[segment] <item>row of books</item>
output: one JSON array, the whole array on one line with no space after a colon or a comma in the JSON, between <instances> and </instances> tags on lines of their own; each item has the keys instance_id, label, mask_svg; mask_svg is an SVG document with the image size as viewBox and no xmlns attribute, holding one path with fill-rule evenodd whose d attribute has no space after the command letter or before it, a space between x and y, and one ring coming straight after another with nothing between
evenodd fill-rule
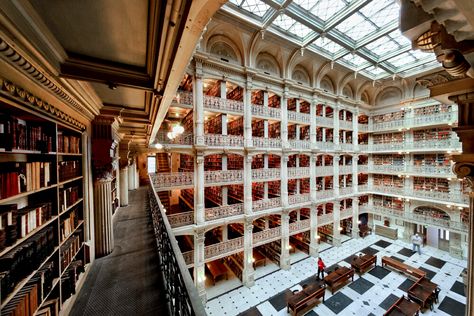
<instances>
[{"instance_id":1,"label":"row of books","mask_svg":"<svg viewBox=\"0 0 474 316\"><path fill-rule=\"evenodd\" d=\"M76 284L79 278L79 275L84 272L84 264L82 260L74 260L70 265L65 273L65 276L61 279L62 297L62 301L63 303L70 297L76 293Z\"/></svg>"},{"instance_id":2,"label":"row of books","mask_svg":"<svg viewBox=\"0 0 474 316\"><path fill-rule=\"evenodd\" d=\"M61 271L65 270L68 265L72 262L75 256L81 247L80 232L77 232L76 234L69 239L67 241L64 245L62 245L60 249L61 263Z\"/></svg>"},{"instance_id":3,"label":"row of books","mask_svg":"<svg viewBox=\"0 0 474 316\"><path fill-rule=\"evenodd\" d=\"M64 211L70 206L77 202L81 197L79 186L75 186L71 187L60 190L59 197L59 204L61 208L62 211Z\"/></svg>"},{"instance_id":4,"label":"row of books","mask_svg":"<svg viewBox=\"0 0 474 316\"><path fill-rule=\"evenodd\" d=\"M53 152L53 139L51 131L44 127L37 124L34 124L15 117L3 114L0 114L0 149L4 149L5 151L20 150L29 150L45 152Z\"/></svg>"},{"instance_id":5,"label":"row of books","mask_svg":"<svg viewBox=\"0 0 474 316\"><path fill-rule=\"evenodd\" d=\"M26 207L18 210L17 221L17 228L18 226L17 235L18 239L24 237L37 228L42 226L45 223L52 218L52 202L47 202L49 203L45 203L30 207Z\"/></svg>"},{"instance_id":6,"label":"row of books","mask_svg":"<svg viewBox=\"0 0 474 316\"><path fill-rule=\"evenodd\" d=\"M77 160L71 160L67 161L62 161L58 163L59 175L59 181L63 181L80 176L81 174L81 163Z\"/></svg>"},{"instance_id":7,"label":"row of books","mask_svg":"<svg viewBox=\"0 0 474 316\"><path fill-rule=\"evenodd\" d=\"M75 209L71 211L67 217L62 221L61 220L60 229L60 239L61 241L67 238L74 230L78 226L79 222L79 217L78 210L76 207Z\"/></svg>"},{"instance_id":8,"label":"row of books","mask_svg":"<svg viewBox=\"0 0 474 316\"><path fill-rule=\"evenodd\" d=\"M4 291L2 288L2 300L15 288L15 286L19 283L26 277L39 267L42 262L53 252L55 243L54 230L53 226L50 226L36 234L23 243L16 247L0 258L0 270L7 281Z\"/></svg>"},{"instance_id":9,"label":"row of books","mask_svg":"<svg viewBox=\"0 0 474 316\"><path fill-rule=\"evenodd\" d=\"M77 154L80 153L80 137L68 135L64 135L60 130L58 133L58 152L65 153L73 153Z\"/></svg>"},{"instance_id":10,"label":"row of books","mask_svg":"<svg viewBox=\"0 0 474 316\"><path fill-rule=\"evenodd\" d=\"M4 199L24 192L33 191L50 185L51 181L51 162L31 162L25 163L15 162L13 163L6 163L2 164L2 171L0 171L0 199Z\"/></svg>"}]
</instances>

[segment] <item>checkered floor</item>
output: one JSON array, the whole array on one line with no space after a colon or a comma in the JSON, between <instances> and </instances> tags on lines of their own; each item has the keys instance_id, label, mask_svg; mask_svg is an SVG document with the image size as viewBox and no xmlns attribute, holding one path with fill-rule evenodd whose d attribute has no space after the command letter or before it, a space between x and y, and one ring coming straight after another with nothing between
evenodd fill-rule
<instances>
[{"instance_id":1,"label":"checkered floor","mask_svg":"<svg viewBox=\"0 0 474 316\"><path fill-rule=\"evenodd\" d=\"M341 247L333 247L320 252L321 256L330 270L336 265L350 267L350 258L355 254L364 253L377 254L377 267L359 277L356 273L353 282L343 287L333 295L327 289L325 302L320 304L306 315L322 315L326 316L337 315L382 315L401 295L406 295L406 291L413 282L404 275L381 267L381 257L390 256L427 272L427 277L441 288L439 304L436 304L433 311L425 311L422 315L445 315L464 316L466 300L462 281L461 272L468 265L466 261L453 258L447 253L438 249L427 247L422 248L422 255L412 252L409 244L399 240L394 241L378 236L370 235L363 239L351 239L343 243ZM288 315L286 309L287 297L296 289L300 290L307 279L315 275L317 268L315 258L309 257L292 264L291 269L287 271L279 270L257 279L254 286L250 288L240 287L210 300L206 303L206 310L208 314L213 316L222 315Z\"/></svg>"}]
</instances>

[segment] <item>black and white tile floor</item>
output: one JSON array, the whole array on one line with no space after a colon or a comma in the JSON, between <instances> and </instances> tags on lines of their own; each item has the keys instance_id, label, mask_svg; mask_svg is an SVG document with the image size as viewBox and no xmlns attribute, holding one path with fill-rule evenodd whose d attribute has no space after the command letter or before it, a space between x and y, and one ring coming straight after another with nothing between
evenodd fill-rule
<instances>
[{"instance_id":1,"label":"black and white tile floor","mask_svg":"<svg viewBox=\"0 0 474 316\"><path fill-rule=\"evenodd\" d=\"M458 315L463 316L466 302L461 274L467 263L466 261L453 258L447 252L429 247L422 248L422 254L414 253L410 250L411 245L399 240L394 241L378 236L370 235L363 239L351 239L343 243L341 247L334 247L321 251L320 254L328 267L335 265L344 266L350 266L348 258L355 254L364 253L377 254L377 267L361 276L355 275L353 282L343 287L333 295L327 289L325 302L320 304L306 315L322 315L327 316L336 315L359 316L372 315L381 316L393 303L399 297L406 294L406 290L412 283L406 276L380 267L382 256L390 256L398 259L412 266L426 271L429 278L441 288L439 304L436 304L433 311L425 311L422 315ZM206 305L206 312L211 316L230 315L262 315L266 316L287 315L286 306L287 297L294 289L301 289L306 279L314 276L317 271L316 258L308 257L292 264L290 271L279 270L257 279L254 286L249 288L243 286L209 300Z\"/></svg>"}]
</instances>

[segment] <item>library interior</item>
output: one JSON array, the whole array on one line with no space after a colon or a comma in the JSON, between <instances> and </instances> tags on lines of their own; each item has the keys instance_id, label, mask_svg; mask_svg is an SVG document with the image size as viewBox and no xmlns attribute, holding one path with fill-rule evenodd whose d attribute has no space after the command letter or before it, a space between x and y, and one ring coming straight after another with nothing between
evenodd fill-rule
<instances>
[{"instance_id":1,"label":"library interior","mask_svg":"<svg viewBox=\"0 0 474 316\"><path fill-rule=\"evenodd\" d=\"M0 0L0 316L115 315L325 315L435 315L474 316L474 3L470 0L42 0Z\"/></svg>"}]
</instances>

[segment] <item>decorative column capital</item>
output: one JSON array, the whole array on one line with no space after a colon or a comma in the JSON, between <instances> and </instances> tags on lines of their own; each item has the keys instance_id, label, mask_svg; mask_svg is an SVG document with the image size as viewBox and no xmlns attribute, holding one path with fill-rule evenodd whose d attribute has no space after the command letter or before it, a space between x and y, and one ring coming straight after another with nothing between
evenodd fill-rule
<instances>
[{"instance_id":1,"label":"decorative column capital","mask_svg":"<svg viewBox=\"0 0 474 316\"><path fill-rule=\"evenodd\" d=\"M197 154L196 157L196 162L199 164L203 164L204 162L204 155L202 154Z\"/></svg>"},{"instance_id":2,"label":"decorative column capital","mask_svg":"<svg viewBox=\"0 0 474 316\"><path fill-rule=\"evenodd\" d=\"M202 242L203 244L205 237L205 230L203 229L197 229L194 233L195 238L197 242L201 243Z\"/></svg>"},{"instance_id":3,"label":"decorative column capital","mask_svg":"<svg viewBox=\"0 0 474 316\"><path fill-rule=\"evenodd\" d=\"M285 153L283 153L281 157L281 162L283 163L287 163L289 160L289 154Z\"/></svg>"}]
</instances>

